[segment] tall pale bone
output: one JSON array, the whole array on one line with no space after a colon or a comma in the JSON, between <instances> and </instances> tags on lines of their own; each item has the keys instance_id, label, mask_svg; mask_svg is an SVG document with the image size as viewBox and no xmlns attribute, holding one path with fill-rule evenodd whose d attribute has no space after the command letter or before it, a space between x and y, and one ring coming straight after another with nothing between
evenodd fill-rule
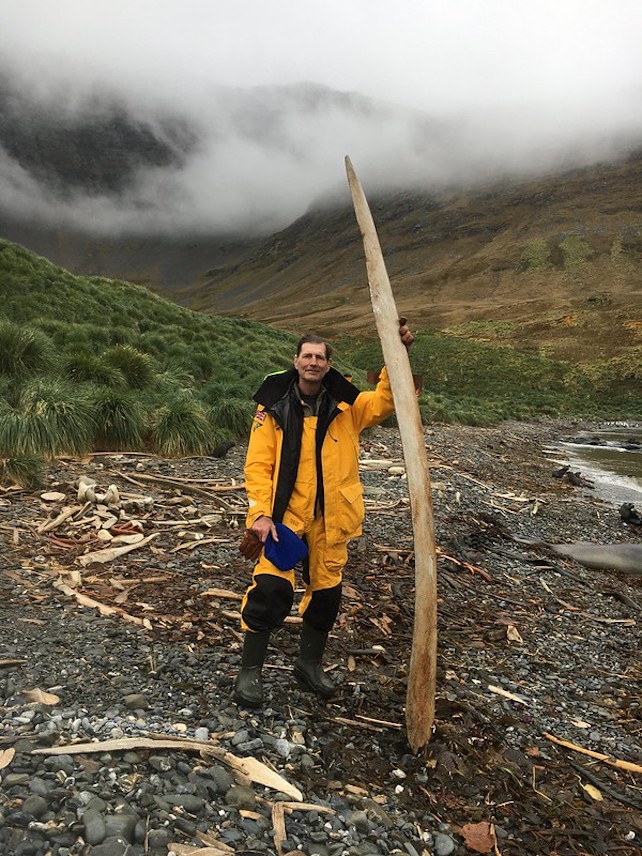
<instances>
[{"instance_id":1,"label":"tall pale bone","mask_svg":"<svg viewBox=\"0 0 642 856\"><path fill-rule=\"evenodd\" d=\"M436 574L437 569L430 478L423 428L408 354L399 336L399 318L375 225L364 193L350 160L346 157L346 169L356 217L362 235L372 307L393 394L405 462L412 514L415 563L415 604L412 649L408 671L405 718L408 743L416 753L429 742L434 721L437 641Z\"/></svg>"}]
</instances>

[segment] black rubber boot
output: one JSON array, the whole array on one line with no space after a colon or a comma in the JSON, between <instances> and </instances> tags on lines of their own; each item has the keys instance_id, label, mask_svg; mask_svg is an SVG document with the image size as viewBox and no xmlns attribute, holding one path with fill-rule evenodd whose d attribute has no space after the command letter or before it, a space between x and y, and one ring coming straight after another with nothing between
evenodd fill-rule
<instances>
[{"instance_id":1,"label":"black rubber boot","mask_svg":"<svg viewBox=\"0 0 642 856\"><path fill-rule=\"evenodd\" d=\"M270 636L270 630L265 631L253 632L245 632L240 671L236 680L234 691L234 701L240 705L253 708L260 707L263 702L263 690L261 676L262 669Z\"/></svg>"},{"instance_id":2,"label":"black rubber boot","mask_svg":"<svg viewBox=\"0 0 642 856\"><path fill-rule=\"evenodd\" d=\"M322 666L322 660L326 645L328 634L316 630L304 621L302 628L300 647L300 655L294 663L293 671L296 678L300 684L322 698L328 698L334 694L336 688L334 683L326 675Z\"/></svg>"}]
</instances>

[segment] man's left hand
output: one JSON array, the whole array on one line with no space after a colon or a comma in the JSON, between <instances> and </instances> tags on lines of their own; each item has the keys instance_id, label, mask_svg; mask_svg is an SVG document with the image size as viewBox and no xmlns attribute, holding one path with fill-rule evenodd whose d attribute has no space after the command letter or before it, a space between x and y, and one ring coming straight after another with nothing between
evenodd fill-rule
<instances>
[{"instance_id":1,"label":"man's left hand","mask_svg":"<svg viewBox=\"0 0 642 856\"><path fill-rule=\"evenodd\" d=\"M407 325L407 319L403 317L399 317L399 334L402 342L406 348L406 350L410 348L414 341L414 337Z\"/></svg>"}]
</instances>

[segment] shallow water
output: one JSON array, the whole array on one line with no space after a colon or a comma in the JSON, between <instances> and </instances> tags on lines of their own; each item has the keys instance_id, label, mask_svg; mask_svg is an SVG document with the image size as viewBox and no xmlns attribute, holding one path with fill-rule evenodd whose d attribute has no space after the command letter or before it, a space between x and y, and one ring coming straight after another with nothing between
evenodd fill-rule
<instances>
[{"instance_id":1,"label":"shallow water","mask_svg":"<svg viewBox=\"0 0 642 856\"><path fill-rule=\"evenodd\" d=\"M558 445L547 451L553 461L561 465L569 464L572 471L579 471L582 477L593 482L596 495L617 507L626 502L634 503L638 512L642 513L642 427L606 427L592 432L579 432L572 437L561 439Z\"/></svg>"}]
</instances>

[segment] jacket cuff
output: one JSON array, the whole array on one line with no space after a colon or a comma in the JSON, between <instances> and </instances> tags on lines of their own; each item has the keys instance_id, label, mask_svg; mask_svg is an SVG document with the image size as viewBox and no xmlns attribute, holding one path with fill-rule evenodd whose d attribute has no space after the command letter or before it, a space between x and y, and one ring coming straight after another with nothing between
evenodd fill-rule
<instances>
[{"instance_id":1,"label":"jacket cuff","mask_svg":"<svg viewBox=\"0 0 642 856\"><path fill-rule=\"evenodd\" d=\"M258 518L262 516L270 516L269 512L252 508L252 510L247 514L246 519L246 528L251 528Z\"/></svg>"}]
</instances>

